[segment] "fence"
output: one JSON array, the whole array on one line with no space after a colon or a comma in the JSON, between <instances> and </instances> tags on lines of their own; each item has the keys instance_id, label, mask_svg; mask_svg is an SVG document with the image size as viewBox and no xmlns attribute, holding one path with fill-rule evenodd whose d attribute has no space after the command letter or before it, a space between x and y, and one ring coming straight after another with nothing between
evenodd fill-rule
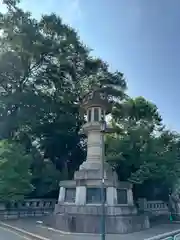
<instances>
[{"instance_id":1,"label":"fence","mask_svg":"<svg viewBox=\"0 0 180 240\"><path fill-rule=\"evenodd\" d=\"M163 234L153 237L146 239L143 240L180 240L180 230L176 230L176 231L171 232L164 234Z\"/></svg>"},{"instance_id":2,"label":"fence","mask_svg":"<svg viewBox=\"0 0 180 240\"><path fill-rule=\"evenodd\" d=\"M168 207L166 203L162 201L148 201L145 199L139 199L138 202L138 206L139 210L143 211L149 214L150 217L154 216L165 215L169 215ZM176 230L176 231L171 232L159 235L144 240L180 240L180 230Z\"/></svg>"},{"instance_id":3,"label":"fence","mask_svg":"<svg viewBox=\"0 0 180 240\"><path fill-rule=\"evenodd\" d=\"M29 217L38 216L42 216L51 214L54 210L55 204L56 204L56 200L52 199L27 199L27 200L20 202L9 203L9 204L0 203L0 219L11 219Z\"/></svg>"},{"instance_id":4,"label":"fence","mask_svg":"<svg viewBox=\"0 0 180 240\"><path fill-rule=\"evenodd\" d=\"M141 209L141 211L149 213L154 216L163 215L167 215L169 213L167 204L165 202L161 201L147 201L147 200L143 198L138 200L138 206L140 211Z\"/></svg>"}]
</instances>

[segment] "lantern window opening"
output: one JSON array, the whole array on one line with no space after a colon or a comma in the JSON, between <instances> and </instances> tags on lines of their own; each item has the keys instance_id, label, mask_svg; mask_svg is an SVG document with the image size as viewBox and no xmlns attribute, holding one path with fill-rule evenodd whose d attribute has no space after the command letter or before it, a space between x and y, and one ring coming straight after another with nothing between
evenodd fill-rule
<instances>
[{"instance_id":1,"label":"lantern window opening","mask_svg":"<svg viewBox=\"0 0 180 240\"><path fill-rule=\"evenodd\" d=\"M88 109L87 114L87 121L90 122L92 121L92 110L90 109Z\"/></svg>"},{"instance_id":2,"label":"lantern window opening","mask_svg":"<svg viewBox=\"0 0 180 240\"><path fill-rule=\"evenodd\" d=\"M99 116L100 118L99 114L100 110L99 112L100 108L96 107L94 109L94 121L97 121L95 122L100 121L100 119Z\"/></svg>"}]
</instances>

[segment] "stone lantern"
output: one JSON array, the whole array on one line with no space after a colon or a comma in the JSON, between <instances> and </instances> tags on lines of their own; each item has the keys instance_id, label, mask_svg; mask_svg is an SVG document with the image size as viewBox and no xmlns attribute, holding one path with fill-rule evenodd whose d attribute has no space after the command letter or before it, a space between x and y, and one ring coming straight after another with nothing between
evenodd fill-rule
<instances>
[{"instance_id":1,"label":"stone lantern","mask_svg":"<svg viewBox=\"0 0 180 240\"><path fill-rule=\"evenodd\" d=\"M86 160L80 167L80 169L91 169L98 170L100 169L102 154L102 145L103 135L101 127L103 122L106 123L105 119L107 114L110 113L111 108L111 104L108 102L107 95L99 90L94 91L88 94L84 97L82 105L82 109L84 110L84 114L86 115L87 121L82 127L81 131L79 132L86 134L87 136L87 156ZM111 130L111 128L107 126L106 127L105 131L107 132Z\"/></svg>"},{"instance_id":2,"label":"stone lantern","mask_svg":"<svg viewBox=\"0 0 180 240\"><path fill-rule=\"evenodd\" d=\"M87 135L87 154L86 161L81 164L78 171L74 172L74 179L60 182L60 190L58 202L55 208L55 219L56 227L62 230L67 231L79 232L100 233L101 231L100 219L101 215L101 196L102 160L104 152L103 145L103 138L105 133L113 130L107 126L102 132L102 120L105 124L106 115L111 112L111 104L109 103L107 95L100 89L87 94L84 98L82 104L82 108L87 119L86 123L82 127L81 132ZM149 227L149 221L147 216L138 216L136 208L133 201L132 186L129 182L119 182L116 174L109 165L108 163L104 163L104 179L106 226L106 233L126 233L143 229Z\"/></svg>"}]
</instances>

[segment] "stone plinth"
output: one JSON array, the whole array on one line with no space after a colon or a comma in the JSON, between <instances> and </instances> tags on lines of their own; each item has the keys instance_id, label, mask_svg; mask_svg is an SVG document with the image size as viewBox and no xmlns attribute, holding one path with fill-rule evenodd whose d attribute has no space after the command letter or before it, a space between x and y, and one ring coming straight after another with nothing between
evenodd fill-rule
<instances>
[{"instance_id":1,"label":"stone plinth","mask_svg":"<svg viewBox=\"0 0 180 240\"><path fill-rule=\"evenodd\" d=\"M55 227L61 230L75 232L100 233L101 229L101 210L102 212L101 203L100 195L101 183L101 171L98 169L87 169L79 168L81 169L74 174L74 180L60 182L60 191L58 203L55 208ZM149 228L149 220L147 216L143 215L139 215L133 201L132 186L129 182L118 182L116 173L112 171L112 170L108 164L106 164L105 171L105 180L104 184L106 196L105 206L106 212L106 233L127 233L144 229ZM89 195L94 192L94 196Z\"/></svg>"},{"instance_id":2,"label":"stone plinth","mask_svg":"<svg viewBox=\"0 0 180 240\"><path fill-rule=\"evenodd\" d=\"M93 205L85 206L77 206L68 204L63 206L56 206L56 220L55 224L56 228L61 230L73 232L92 233L101 233L101 209L100 205L98 206ZM106 233L128 233L138 231L149 228L149 220L147 216L143 215L138 215L134 207L124 206L106 206Z\"/></svg>"}]
</instances>

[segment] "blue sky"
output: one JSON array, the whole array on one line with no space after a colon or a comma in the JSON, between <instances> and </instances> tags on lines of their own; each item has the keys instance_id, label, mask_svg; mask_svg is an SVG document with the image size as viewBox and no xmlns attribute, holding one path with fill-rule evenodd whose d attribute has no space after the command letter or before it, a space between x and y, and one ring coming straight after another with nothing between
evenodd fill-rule
<instances>
[{"instance_id":1,"label":"blue sky","mask_svg":"<svg viewBox=\"0 0 180 240\"><path fill-rule=\"evenodd\" d=\"M61 16L65 22L69 24L77 30L83 42L93 49L93 55L100 57L109 63L112 70L118 70L124 73L127 79L129 89L128 91L131 96L143 96L157 105L163 117L165 124L172 129L180 132L180 108L177 107L180 100L180 11L180 0L37 0L23 0L21 5L25 9L31 11L35 17L39 17L43 13L55 12ZM0 4L0 11L2 7Z\"/></svg>"}]
</instances>

